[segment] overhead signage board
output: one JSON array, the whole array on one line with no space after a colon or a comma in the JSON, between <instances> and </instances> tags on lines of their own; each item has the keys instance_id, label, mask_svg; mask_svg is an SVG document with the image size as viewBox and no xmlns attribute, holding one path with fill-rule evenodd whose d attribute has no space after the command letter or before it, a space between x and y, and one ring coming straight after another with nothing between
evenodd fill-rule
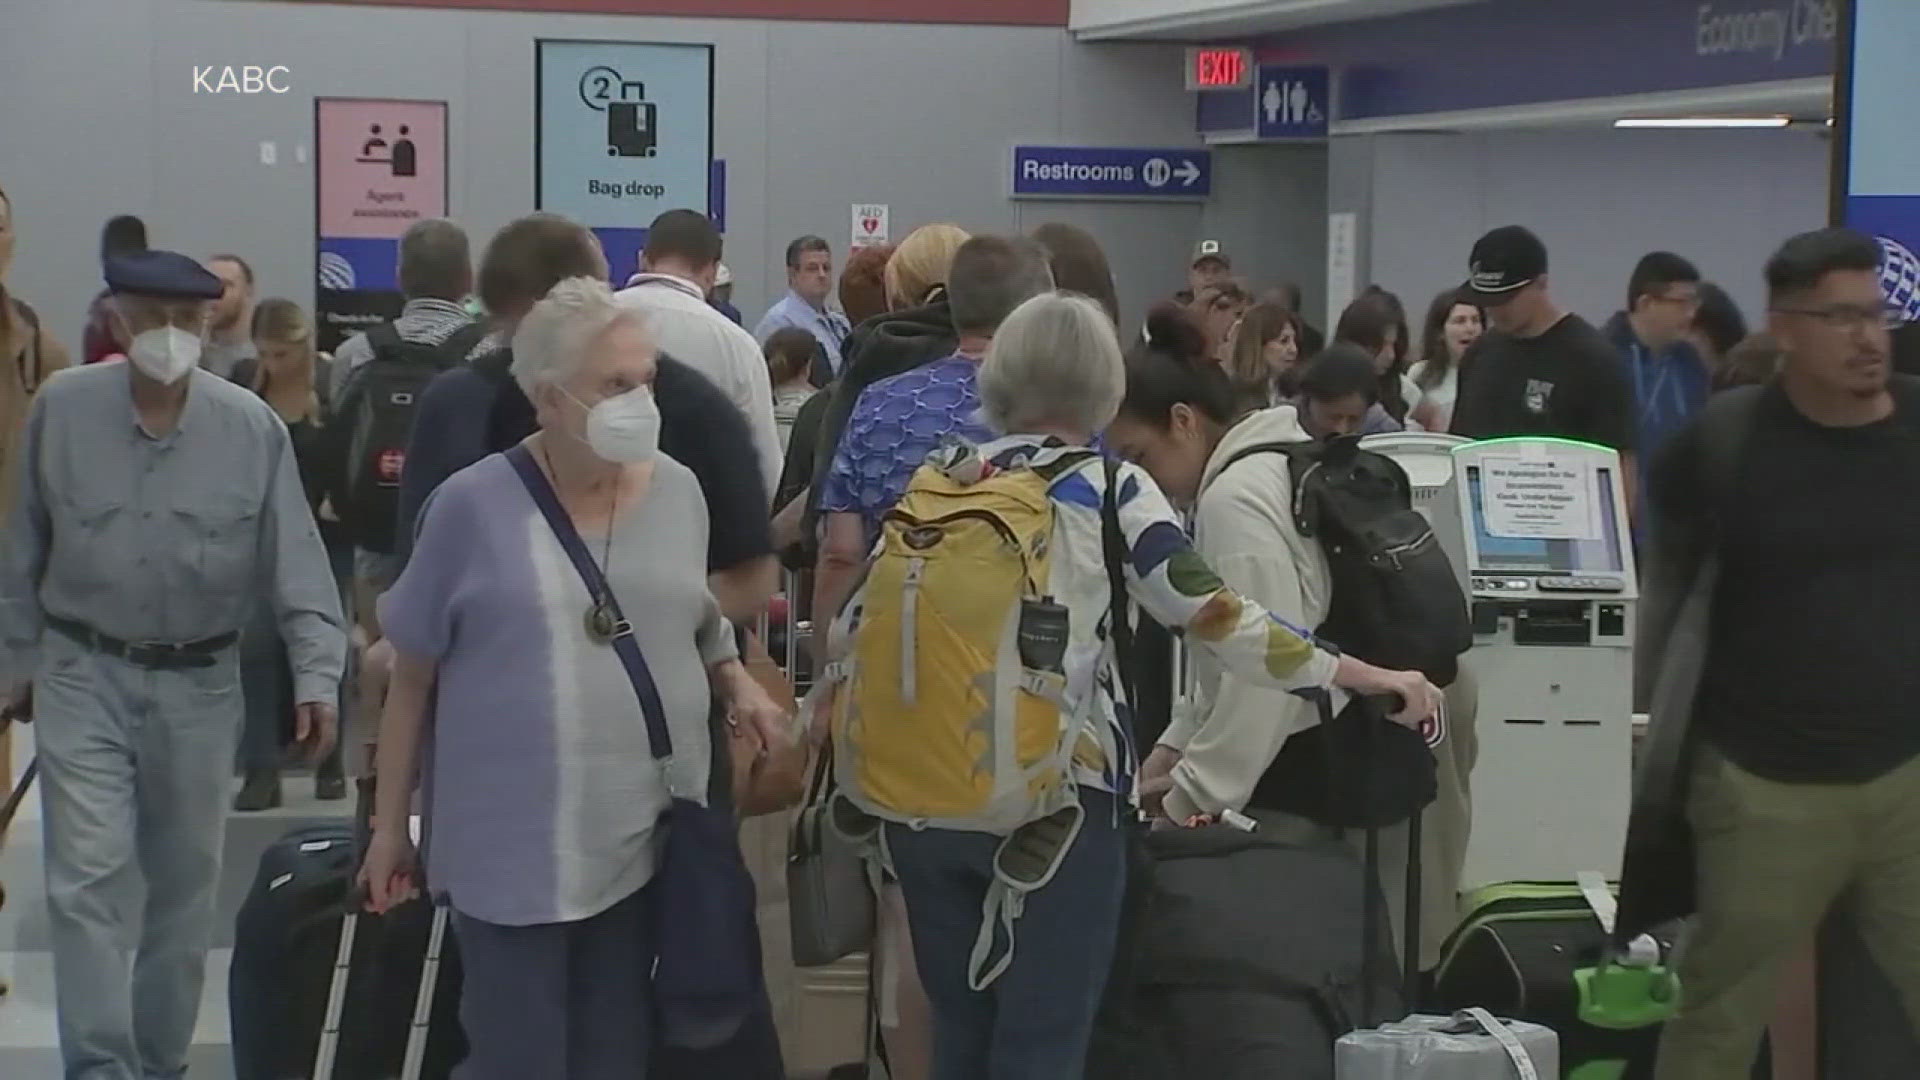
<instances>
[{"instance_id":1,"label":"overhead signage board","mask_svg":"<svg viewBox=\"0 0 1920 1080\"><path fill-rule=\"evenodd\" d=\"M448 216L447 103L443 101L341 98L315 99L314 161L316 202L316 298L317 348L331 352L356 331L397 316L403 303L396 274L400 238L414 223Z\"/></svg>"},{"instance_id":2,"label":"overhead signage board","mask_svg":"<svg viewBox=\"0 0 1920 1080\"><path fill-rule=\"evenodd\" d=\"M1331 113L1331 79L1329 69L1323 65L1264 65L1260 65L1252 91L1255 96L1255 134L1262 139L1320 139L1328 137Z\"/></svg>"},{"instance_id":3,"label":"overhead signage board","mask_svg":"<svg viewBox=\"0 0 1920 1080\"><path fill-rule=\"evenodd\" d=\"M1339 72L1337 119L1343 123L1467 111L1829 77L1835 72L1836 29L1845 0L1477 0L1468 17L1458 5L1433 7L1377 18L1332 22L1290 30L1255 47L1257 60L1281 65L1310 60ZM1249 95L1236 91L1200 92L1199 131L1224 135L1253 131L1255 110ZM1919 8L1912 0L1876 0L1895 10ZM1911 37L1894 37L1887 44L1910 49ZM1568 62L1568 43L1578 43L1578 62Z\"/></svg>"},{"instance_id":4,"label":"overhead signage board","mask_svg":"<svg viewBox=\"0 0 1920 1080\"><path fill-rule=\"evenodd\" d=\"M1840 133L1836 146L1838 221L1881 238L1891 264L1887 280L1893 283L1888 301L1907 314L1920 308L1920 149L1911 137L1914 102L1920 99L1920 67L1913 63L1912 44L1920 38L1920 4L1907 0L1856 0L1842 68L1841 113L1835 120Z\"/></svg>"},{"instance_id":5,"label":"overhead signage board","mask_svg":"<svg viewBox=\"0 0 1920 1080\"><path fill-rule=\"evenodd\" d=\"M536 42L536 206L576 219L599 235L616 282L634 273L647 226L662 211L685 208L713 214L713 46L707 44L618 42L543 39Z\"/></svg>"},{"instance_id":6,"label":"overhead signage board","mask_svg":"<svg viewBox=\"0 0 1920 1080\"><path fill-rule=\"evenodd\" d=\"M1068 146L1017 146L1013 148L1011 193L1015 199L1091 199L1190 200L1203 199L1211 195L1212 155L1207 150Z\"/></svg>"}]
</instances>

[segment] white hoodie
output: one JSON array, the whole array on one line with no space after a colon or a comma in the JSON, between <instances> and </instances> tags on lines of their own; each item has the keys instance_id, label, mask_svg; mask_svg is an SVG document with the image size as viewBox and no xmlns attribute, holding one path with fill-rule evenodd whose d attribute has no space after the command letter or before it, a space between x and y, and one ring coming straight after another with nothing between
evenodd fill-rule
<instances>
[{"instance_id":1,"label":"white hoodie","mask_svg":"<svg viewBox=\"0 0 1920 1080\"><path fill-rule=\"evenodd\" d=\"M1315 627L1325 618L1329 596L1328 567L1317 542L1300 536L1292 518L1289 458L1282 453L1258 453L1225 468L1234 456L1258 444L1310 442L1292 406L1284 405L1251 414L1227 431L1206 464L1193 520L1196 550L1230 587L1295 626ZM1225 673L1204 651L1195 651L1192 660L1194 696L1187 710L1177 714L1159 742L1184 753L1171 775L1175 784L1164 800L1167 815L1177 822L1197 814L1241 809L1288 736L1318 722L1311 704L1286 692L1264 688Z\"/></svg>"}]
</instances>

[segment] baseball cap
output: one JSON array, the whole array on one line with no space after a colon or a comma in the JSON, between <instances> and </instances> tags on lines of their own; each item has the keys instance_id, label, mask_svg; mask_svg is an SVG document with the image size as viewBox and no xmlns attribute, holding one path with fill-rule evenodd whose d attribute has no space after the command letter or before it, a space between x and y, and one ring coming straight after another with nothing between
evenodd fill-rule
<instances>
[{"instance_id":1,"label":"baseball cap","mask_svg":"<svg viewBox=\"0 0 1920 1080\"><path fill-rule=\"evenodd\" d=\"M1202 240L1196 245L1189 266L1194 266L1205 260L1211 259L1217 260L1230 269L1233 263L1218 240Z\"/></svg>"},{"instance_id":2,"label":"baseball cap","mask_svg":"<svg viewBox=\"0 0 1920 1080\"><path fill-rule=\"evenodd\" d=\"M1546 247L1534 233L1522 226L1510 225L1496 228L1483 235L1473 246L1470 257L1470 276L1460 289L1483 306L1498 306L1509 301L1522 289L1547 273L1548 265Z\"/></svg>"}]
</instances>

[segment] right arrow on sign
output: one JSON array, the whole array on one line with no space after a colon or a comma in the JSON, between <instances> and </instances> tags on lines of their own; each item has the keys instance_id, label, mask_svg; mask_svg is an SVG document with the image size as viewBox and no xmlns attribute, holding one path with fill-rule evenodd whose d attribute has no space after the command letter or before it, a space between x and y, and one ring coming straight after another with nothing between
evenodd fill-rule
<instances>
[{"instance_id":1,"label":"right arrow on sign","mask_svg":"<svg viewBox=\"0 0 1920 1080\"><path fill-rule=\"evenodd\" d=\"M1200 168L1191 160L1183 160L1181 166L1174 174L1181 179L1184 187L1192 187L1202 175Z\"/></svg>"},{"instance_id":2,"label":"right arrow on sign","mask_svg":"<svg viewBox=\"0 0 1920 1080\"><path fill-rule=\"evenodd\" d=\"M1280 115L1286 103L1286 98L1277 81L1269 81L1262 98L1262 104L1269 124L1275 124L1279 122Z\"/></svg>"}]
</instances>

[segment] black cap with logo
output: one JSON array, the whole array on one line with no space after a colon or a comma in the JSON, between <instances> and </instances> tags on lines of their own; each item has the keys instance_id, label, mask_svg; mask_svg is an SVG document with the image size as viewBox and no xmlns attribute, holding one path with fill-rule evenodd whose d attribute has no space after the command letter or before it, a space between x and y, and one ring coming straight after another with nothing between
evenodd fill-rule
<instances>
[{"instance_id":1,"label":"black cap with logo","mask_svg":"<svg viewBox=\"0 0 1920 1080\"><path fill-rule=\"evenodd\" d=\"M1547 273L1547 252L1543 243L1533 232L1522 226L1509 225L1492 229L1476 242L1470 255L1470 276L1461 288L1462 292L1484 306L1499 306L1511 300L1523 289Z\"/></svg>"}]
</instances>

